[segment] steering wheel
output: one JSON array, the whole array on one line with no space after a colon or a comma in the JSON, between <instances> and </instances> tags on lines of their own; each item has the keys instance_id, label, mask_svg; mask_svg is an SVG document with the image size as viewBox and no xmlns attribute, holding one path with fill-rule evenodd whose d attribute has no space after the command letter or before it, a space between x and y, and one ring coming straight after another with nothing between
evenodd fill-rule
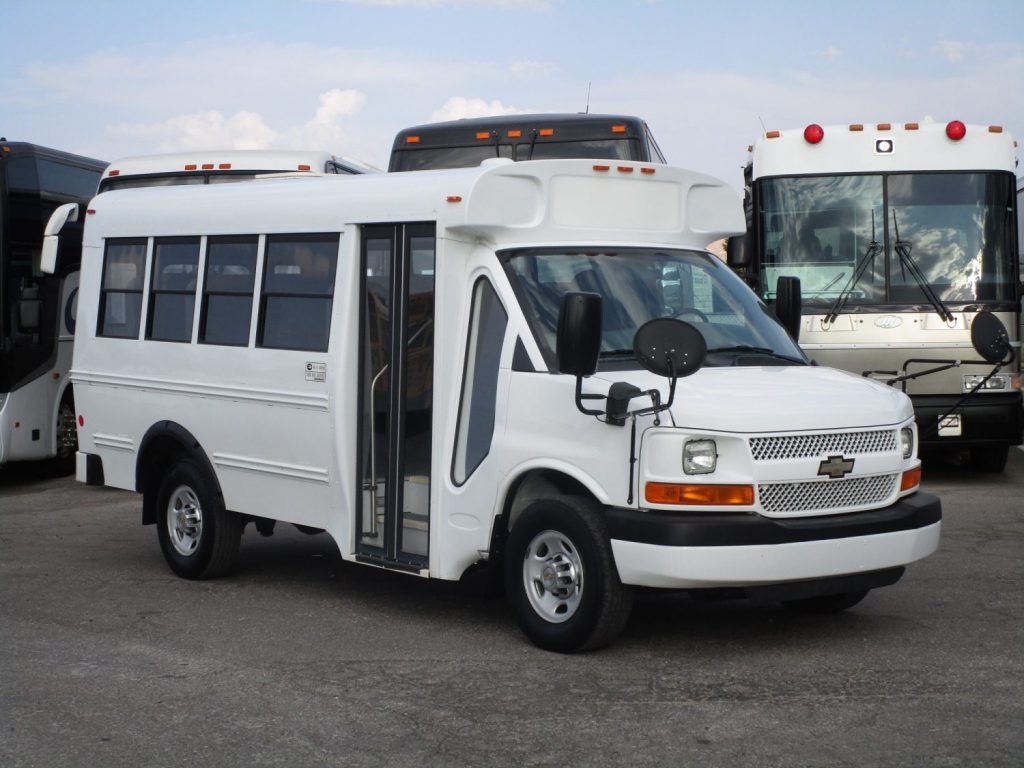
<instances>
[{"instance_id":1,"label":"steering wheel","mask_svg":"<svg viewBox=\"0 0 1024 768\"><path fill-rule=\"evenodd\" d=\"M708 322L708 316L700 310L692 307L688 307L680 310L673 315L673 319L681 319L683 315L695 315L703 322Z\"/></svg>"}]
</instances>

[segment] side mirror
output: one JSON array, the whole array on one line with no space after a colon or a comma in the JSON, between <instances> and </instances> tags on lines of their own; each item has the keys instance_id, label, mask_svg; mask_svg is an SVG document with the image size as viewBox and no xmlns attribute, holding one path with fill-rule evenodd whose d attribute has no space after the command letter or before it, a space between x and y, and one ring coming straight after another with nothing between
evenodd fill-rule
<instances>
[{"instance_id":1,"label":"side mirror","mask_svg":"<svg viewBox=\"0 0 1024 768\"><path fill-rule=\"evenodd\" d=\"M1000 319L990 312L981 312L975 316L971 329L971 337L972 345L982 358L988 362L994 364L1006 361L1007 355L1012 349L1007 329Z\"/></svg>"},{"instance_id":2,"label":"side mirror","mask_svg":"<svg viewBox=\"0 0 1024 768\"><path fill-rule=\"evenodd\" d=\"M795 342L799 340L802 312L802 305L801 286L799 278L793 277L779 277L777 283L775 305L775 314Z\"/></svg>"},{"instance_id":3,"label":"side mirror","mask_svg":"<svg viewBox=\"0 0 1024 768\"><path fill-rule=\"evenodd\" d=\"M735 236L729 237L727 244L726 258L728 266L734 269L748 267L751 261L751 241L750 234L747 233L741 236Z\"/></svg>"},{"instance_id":4,"label":"side mirror","mask_svg":"<svg viewBox=\"0 0 1024 768\"><path fill-rule=\"evenodd\" d=\"M78 221L79 207L75 202L58 206L51 215L44 230L44 237L40 265L40 270L45 274L54 274L56 271L59 240L59 234L66 223Z\"/></svg>"},{"instance_id":5,"label":"side mirror","mask_svg":"<svg viewBox=\"0 0 1024 768\"><path fill-rule=\"evenodd\" d=\"M602 325L602 298L598 293L572 292L564 295L559 314L556 342L556 351L559 372L579 377L590 376L596 371L600 349Z\"/></svg>"},{"instance_id":6,"label":"side mirror","mask_svg":"<svg viewBox=\"0 0 1024 768\"><path fill-rule=\"evenodd\" d=\"M637 330L634 340L634 354L639 363L648 371L673 380L691 375L702 367L706 357L707 349L704 337L693 325L679 320L668 318L659 318L647 322Z\"/></svg>"}]
</instances>

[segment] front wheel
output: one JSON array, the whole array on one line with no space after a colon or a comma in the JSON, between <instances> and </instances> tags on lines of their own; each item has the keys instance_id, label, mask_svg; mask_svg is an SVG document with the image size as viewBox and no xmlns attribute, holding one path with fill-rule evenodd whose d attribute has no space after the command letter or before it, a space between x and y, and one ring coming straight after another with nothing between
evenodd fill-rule
<instances>
[{"instance_id":1,"label":"front wheel","mask_svg":"<svg viewBox=\"0 0 1024 768\"><path fill-rule=\"evenodd\" d=\"M196 464L188 459L174 465L165 476L158 489L157 505L158 515L157 525L159 542L168 565L179 576L193 580L214 578L228 573L235 565L239 548L242 526L238 515L225 509L221 498L207 474Z\"/></svg>"},{"instance_id":2,"label":"front wheel","mask_svg":"<svg viewBox=\"0 0 1024 768\"><path fill-rule=\"evenodd\" d=\"M520 627L530 640L543 649L565 653L595 649L609 644L621 631L629 616L633 601L632 591L621 583L616 570L604 520L599 508L576 496L534 501L521 514L510 532L505 555L506 588Z\"/></svg>"}]
</instances>

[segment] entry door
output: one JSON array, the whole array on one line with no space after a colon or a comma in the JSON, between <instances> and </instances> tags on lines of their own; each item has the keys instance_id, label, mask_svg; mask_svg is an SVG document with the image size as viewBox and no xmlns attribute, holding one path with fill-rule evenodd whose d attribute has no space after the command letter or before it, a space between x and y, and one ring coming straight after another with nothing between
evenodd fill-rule
<instances>
[{"instance_id":1,"label":"entry door","mask_svg":"<svg viewBox=\"0 0 1024 768\"><path fill-rule=\"evenodd\" d=\"M433 224L395 224L364 227L362 231L361 349L360 378L360 473L362 482L358 536L358 557L391 567L418 570L428 565L430 479L433 393L435 228Z\"/></svg>"}]
</instances>

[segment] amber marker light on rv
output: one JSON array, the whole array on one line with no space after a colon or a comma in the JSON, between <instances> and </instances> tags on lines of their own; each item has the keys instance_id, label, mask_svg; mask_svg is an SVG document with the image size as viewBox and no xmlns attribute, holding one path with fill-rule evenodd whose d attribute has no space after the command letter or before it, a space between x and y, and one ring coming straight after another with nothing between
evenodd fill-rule
<instances>
[{"instance_id":1,"label":"amber marker light on rv","mask_svg":"<svg viewBox=\"0 0 1024 768\"><path fill-rule=\"evenodd\" d=\"M776 130L766 132L766 139L773 139L781 137L781 131Z\"/></svg>"},{"instance_id":2,"label":"amber marker light on rv","mask_svg":"<svg viewBox=\"0 0 1024 768\"><path fill-rule=\"evenodd\" d=\"M221 163L217 165L219 171L220 170L230 170L232 166L231 165L230 163Z\"/></svg>"},{"instance_id":3,"label":"amber marker light on rv","mask_svg":"<svg viewBox=\"0 0 1024 768\"><path fill-rule=\"evenodd\" d=\"M477 132L475 136L477 140L485 140L491 138L490 132Z\"/></svg>"},{"instance_id":4,"label":"amber marker light on rv","mask_svg":"<svg viewBox=\"0 0 1024 768\"><path fill-rule=\"evenodd\" d=\"M408 144L415 144L420 143L420 137L416 135L405 136L405 142Z\"/></svg>"},{"instance_id":5,"label":"amber marker light on rv","mask_svg":"<svg viewBox=\"0 0 1024 768\"><path fill-rule=\"evenodd\" d=\"M539 130L539 136L554 136L554 129L550 128L543 128Z\"/></svg>"},{"instance_id":6,"label":"amber marker light on rv","mask_svg":"<svg viewBox=\"0 0 1024 768\"><path fill-rule=\"evenodd\" d=\"M990 133L1002 134L1003 130L1003 126L991 125L988 129Z\"/></svg>"},{"instance_id":7,"label":"amber marker light on rv","mask_svg":"<svg viewBox=\"0 0 1024 768\"><path fill-rule=\"evenodd\" d=\"M518 129L511 129L507 131L507 138L520 138L522 135L522 131Z\"/></svg>"},{"instance_id":8,"label":"amber marker light on rv","mask_svg":"<svg viewBox=\"0 0 1024 768\"><path fill-rule=\"evenodd\" d=\"M610 170L610 165L593 165L593 170L600 172L606 172Z\"/></svg>"},{"instance_id":9,"label":"amber marker light on rv","mask_svg":"<svg viewBox=\"0 0 1024 768\"><path fill-rule=\"evenodd\" d=\"M744 506L751 506L754 502L753 486L747 485L678 484L650 482L645 485L645 498L648 503L670 505Z\"/></svg>"},{"instance_id":10,"label":"amber marker light on rv","mask_svg":"<svg viewBox=\"0 0 1024 768\"><path fill-rule=\"evenodd\" d=\"M854 132L863 132L864 128L863 124L851 124L849 127L849 131Z\"/></svg>"},{"instance_id":11,"label":"amber marker light on rv","mask_svg":"<svg viewBox=\"0 0 1024 768\"><path fill-rule=\"evenodd\" d=\"M907 123L904 125L904 129L909 131L914 130L919 130L919 124L915 122Z\"/></svg>"},{"instance_id":12,"label":"amber marker light on rv","mask_svg":"<svg viewBox=\"0 0 1024 768\"><path fill-rule=\"evenodd\" d=\"M119 175L121 170L116 169L112 170L111 170L107 173L108 177L114 177Z\"/></svg>"},{"instance_id":13,"label":"amber marker light on rv","mask_svg":"<svg viewBox=\"0 0 1024 768\"><path fill-rule=\"evenodd\" d=\"M192 171L197 170L198 166L195 164L187 164L184 166L184 170L188 171Z\"/></svg>"},{"instance_id":14,"label":"amber marker light on rv","mask_svg":"<svg viewBox=\"0 0 1024 768\"><path fill-rule=\"evenodd\" d=\"M627 129L625 125L619 124L611 126L611 131L614 133L625 133Z\"/></svg>"},{"instance_id":15,"label":"amber marker light on rv","mask_svg":"<svg viewBox=\"0 0 1024 768\"><path fill-rule=\"evenodd\" d=\"M312 170L310 165L303 164L297 166L297 170L300 171L308 171Z\"/></svg>"}]
</instances>

